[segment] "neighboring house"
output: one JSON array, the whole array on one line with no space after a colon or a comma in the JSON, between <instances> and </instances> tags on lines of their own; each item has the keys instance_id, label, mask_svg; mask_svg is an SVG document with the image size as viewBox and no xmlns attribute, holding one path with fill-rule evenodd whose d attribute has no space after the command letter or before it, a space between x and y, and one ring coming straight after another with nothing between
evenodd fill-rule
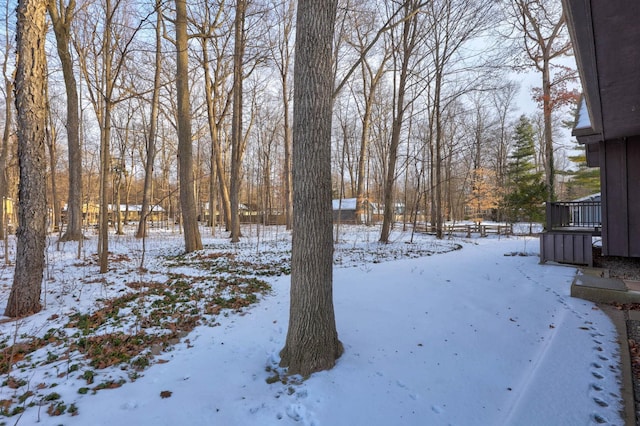
<instances>
[{"instance_id":1,"label":"neighboring house","mask_svg":"<svg viewBox=\"0 0 640 426\"><path fill-rule=\"evenodd\" d=\"M640 257L640 131L640 24L640 2L576 0L562 0L563 5L572 41L583 90L577 121L573 133L581 144L585 144L588 166L601 168L601 227L586 226L579 232L560 225L563 220L553 220L562 216L562 202L547 206L547 230L541 237L541 261L551 260L579 264L591 264L591 236L601 234L603 256Z\"/></svg>"},{"instance_id":2,"label":"neighboring house","mask_svg":"<svg viewBox=\"0 0 640 426\"><path fill-rule=\"evenodd\" d=\"M333 220L334 223L341 223L356 224L354 223L371 224L374 212L374 206L365 200L364 203L364 207L359 220L356 220L356 210L357 202L356 198L349 198L347 199L336 199L332 200Z\"/></svg>"}]
</instances>

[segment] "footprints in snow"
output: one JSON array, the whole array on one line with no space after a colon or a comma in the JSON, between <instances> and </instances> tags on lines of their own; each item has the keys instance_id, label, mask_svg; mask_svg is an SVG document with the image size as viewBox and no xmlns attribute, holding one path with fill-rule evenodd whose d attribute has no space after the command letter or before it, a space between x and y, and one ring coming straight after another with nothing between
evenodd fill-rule
<instances>
[{"instance_id":1,"label":"footprints in snow","mask_svg":"<svg viewBox=\"0 0 640 426\"><path fill-rule=\"evenodd\" d=\"M599 381L604 380L606 372L603 365L610 360L604 353L601 338L603 334L598 332L589 322L585 321L586 326L585 329L590 330L590 335L595 345L592 350L597 361L591 363L590 368L591 375L596 381L590 384L589 394L597 408L607 408L611 405L607 400L609 396L614 399L619 399L620 397L612 392L606 395L604 387L599 384ZM597 424L605 424L609 423L608 419L598 412L594 412L591 416L593 422ZM618 368L610 363L607 369L613 374L618 374Z\"/></svg>"},{"instance_id":2,"label":"footprints in snow","mask_svg":"<svg viewBox=\"0 0 640 426\"><path fill-rule=\"evenodd\" d=\"M620 397L613 393L606 394L604 387L599 383L606 378L607 370L602 366L611 360L604 354L603 341L604 334L600 333L584 315L572 307L567 301L566 297L551 287L532 278L524 271L519 269L523 276L533 284L544 287L546 291L550 292L555 296L558 303L565 309L571 312L575 317L584 322L584 326L579 328L590 332L590 336L594 345L592 349L595 361L590 364L590 373L595 380L590 384L589 391L589 395L597 409L590 416L593 422L597 424L607 424L610 422L603 414L596 411L610 407L610 398L619 399ZM609 372L615 375L619 374L618 367L609 363L608 368Z\"/></svg>"}]
</instances>

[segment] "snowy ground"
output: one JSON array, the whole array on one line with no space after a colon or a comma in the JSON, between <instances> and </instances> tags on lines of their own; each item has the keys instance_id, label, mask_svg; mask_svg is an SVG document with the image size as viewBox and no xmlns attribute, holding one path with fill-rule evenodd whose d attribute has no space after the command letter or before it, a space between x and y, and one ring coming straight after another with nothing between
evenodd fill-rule
<instances>
[{"instance_id":1,"label":"snowy ground","mask_svg":"<svg viewBox=\"0 0 640 426\"><path fill-rule=\"evenodd\" d=\"M111 243L113 269L102 277L92 257L96 239L88 239L78 260L76 244L49 248L45 310L31 317L13 322L0 316L0 342L6 368L8 348L12 348L13 364L1 374L0 411L12 417L0 417L0 424L87 425L492 425L572 425L609 424L622 425L617 334L608 317L591 303L568 296L575 268L538 265L538 239L527 237L452 238L438 243L432 236L416 235L409 245L410 233L393 232L394 243L382 246L377 243L377 229L341 226L334 273L334 295L338 332L346 350L333 370L316 374L304 382L291 378L285 384L274 375L287 331L289 234L281 228L248 228L243 231L248 236L238 247L203 233L205 249L198 257L179 257L183 237L176 233L154 234L146 243L143 271L138 268L143 259L141 242L129 236L115 237ZM137 358L104 368L90 362L78 347L87 323L97 319L87 315L115 298L157 287L166 281L178 286L182 279L193 285L191 297L166 316L183 320L194 310L209 310L191 332L160 346L146 348ZM112 311L95 330L96 334L172 329L164 322L141 325L140 312L149 312L161 302L161 293L152 293ZM273 287L250 306L210 307L211 283L236 274L247 278L221 289L215 300L256 300L234 291L261 278ZM13 266L0 268L0 309L4 309L12 280ZM17 357L16 344L37 337L49 345ZM207 269L202 266L229 256L237 263ZM136 359L148 361L139 371L131 369ZM257 263L270 265L263 274Z\"/></svg>"}]
</instances>

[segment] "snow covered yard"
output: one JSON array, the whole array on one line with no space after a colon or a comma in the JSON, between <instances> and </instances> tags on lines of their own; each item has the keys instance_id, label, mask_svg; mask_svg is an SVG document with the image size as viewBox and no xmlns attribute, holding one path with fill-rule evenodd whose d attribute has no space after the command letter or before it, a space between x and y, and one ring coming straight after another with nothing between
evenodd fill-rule
<instances>
[{"instance_id":1,"label":"snow covered yard","mask_svg":"<svg viewBox=\"0 0 640 426\"><path fill-rule=\"evenodd\" d=\"M341 226L341 242L335 250L334 295L338 332L346 350L333 370L312 375L306 382L294 377L283 381L278 374L278 351L283 347L287 329L289 234L281 228L248 228L242 232L250 236L234 247L223 238L210 238L203 229L204 251L196 255L180 256L182 236L173 233L153 234L146 243L144 270L140 270L142 243L127 235L110 240L112 269L102 277L91 257L97 241L88 239L80 260L76 258L77 246L49 247L45 310L31 317L15 321L2 317L0 342L4 347L0 410L12 417L0 417L0 424L87 425L135 424L140 425L563 425L622 424L617 335L608 317L591 303L568 296L575 268L538 265L538 239L525 237L434 240L432 236L416 235L409 245L410 233L393 232L394 244L378 245L376 228ZM124 335L148 336L154 329L160 337L137 344L139 353L108 356L108 347L120 347ZM102 342L105 350L90 360L78 343L99 335L122 338ZM0 310L6 305L13 268L0 268ZM42 344L36 351L17 355L15 344L35 338ZM7 349L13 347L13 360L7 367ZM167 293L172 288L183 288L184 293ZM123 298L143 292L145 297ZM115 298L124 302L114 307Z\"/></svg>"}]
</instances>

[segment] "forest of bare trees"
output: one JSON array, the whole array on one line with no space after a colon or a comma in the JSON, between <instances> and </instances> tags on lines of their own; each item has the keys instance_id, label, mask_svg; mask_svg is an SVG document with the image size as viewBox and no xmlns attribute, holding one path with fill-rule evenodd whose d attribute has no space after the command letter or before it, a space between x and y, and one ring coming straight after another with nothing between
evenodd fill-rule
<instances>
[{"instance_id":1,"label":"forest of bare trees","mask_svg":"<svg viewBox=\"0 0 640 426\"><path fill-rule=\"evenodd\" d=\"M184 231L186 252L200 248L199 223L239 241L241 221L292 226L293 194L292 156L293 76L296 1L288 0L205 1L51 0L47 4L47 188L48 224L65 240L80 241L86 229L98 229L101 271L106 270L110 234L123 232L125 222L137 225L137 237L143 237L149 226L163 226ZM560 120L570 120L571 72L553 61L571 54L561 10L545 6L546 1L520 0L509 5L489 0L342 0L338 2L331 69L334 74L332 145L332 198L356 198L358 212L375 205L374 215L362 221L382 223L380 241L386 241L393 224L425 222L441 237L443 223L450 220L507 220L500 202L509 188L506 170L512 146L512 134L518 115L517 92L530 90L509 79L515 69L540 71L542 87L532 94L542 107L539 118L531 117L536 131L537 169L545 172L550 197L563 196L556 171L568 167L554 139L560 128ZM13 100L16 63L16 2L10 0L2 11L2 82L0 104L2 132L0 191L3 198L2 233L15 231L15 209L7 206L18 199L17 122ZM536 49L549 54L541 58Z\"/></svg>"}]
</instances>

